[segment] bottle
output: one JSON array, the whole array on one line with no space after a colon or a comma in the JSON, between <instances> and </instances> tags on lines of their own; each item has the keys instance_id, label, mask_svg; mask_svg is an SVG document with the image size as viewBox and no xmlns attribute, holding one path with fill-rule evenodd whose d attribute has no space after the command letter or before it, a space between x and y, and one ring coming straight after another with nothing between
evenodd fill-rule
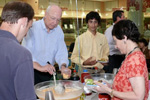
<instances>
[{"instance_id":1,"label":"bottle","mask_svg":"<svg viewBox=\"0 0 150 100\"><path fill-rule=\"evenodd\" d=\"M77 73L75 69L74 68L73 73L71 80L75 81L79 81L80 79L80 78Z\"/></svg>"},{"instance_id":2,"label":"bottle","mask_svg":"<svg viewBox=\"0 0 150 100\"><path fill-rule=\"evenodd\" d=\"M90 74L86 68L85 70L84 68L83 73L81 73L81 82L84 83L84 77L90 75Z\"/></svg>"},{"instance_id":3,"label":"bottle","mask_svg":"<svg viewBox=\"0 0 150 100\"><path fill-rule=\"evenodd\" d=\"M99 73L98 72L98 67L95 67L94 75L95 74Z\"/></svg>"}]
</instances>

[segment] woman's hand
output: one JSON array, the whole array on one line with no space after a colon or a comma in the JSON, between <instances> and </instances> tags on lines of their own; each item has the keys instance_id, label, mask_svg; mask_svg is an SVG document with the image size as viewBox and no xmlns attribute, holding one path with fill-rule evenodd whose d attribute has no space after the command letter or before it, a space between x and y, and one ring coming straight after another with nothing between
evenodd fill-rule
<instances>
[{"instance_id":1,"label":"woman's hand","mask_svg":"<svg viewBox=\"0 0 150 100\"><path fill-rule=\"evenodd\" d=\"M97 81L94 81L95 84L98 85L98 86L94 88L97 92L101 93L105 93L110 94L112 90L112 89L107 86L107 84L104 84Z\"/></svg>"},{"instance_id":2,"label":"woman's hand","mask_svg":"<svg viewBox=\"0 0 150 100\"><path fill-rule=\"evenodd\" d=\"M102 82L106 83L109 88L112 88L112 84L108 83L104 78L102 81Z\"/></svg>"}]
</instances>

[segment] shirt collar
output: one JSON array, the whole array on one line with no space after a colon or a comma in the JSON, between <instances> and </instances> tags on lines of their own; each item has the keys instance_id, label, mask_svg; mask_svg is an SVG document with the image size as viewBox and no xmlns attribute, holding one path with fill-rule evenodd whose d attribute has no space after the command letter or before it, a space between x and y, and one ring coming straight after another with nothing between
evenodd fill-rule
<instances>
[{"instance_id":1,"label":"shirt collar","mask_svg":"<svg viewBox=\"0 0 150 100\"><path fill-rule=\"evenodd\" d=\"M0 37L5 37L13 40L17 42L18 44L19 42L13 34L9 32L4 30L0 30Z\"/></svg>"},{"instance_id":2,"label":"shirt collar","mask_svg":"<svg viewBox=\"0 0 150 100\"><path fill-rule=\"evenodd\" d=\"M93 35L87 28L87 34L92 37L96 37L98 32L96 32L96 35Z\"/></svg>"}]
</instances>

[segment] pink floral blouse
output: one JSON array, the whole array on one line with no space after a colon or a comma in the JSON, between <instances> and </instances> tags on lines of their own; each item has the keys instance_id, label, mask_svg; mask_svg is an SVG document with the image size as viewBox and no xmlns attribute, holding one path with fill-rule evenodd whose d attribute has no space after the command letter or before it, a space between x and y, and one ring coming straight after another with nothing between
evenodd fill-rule
<instances>
[{"instance_id":1,"label":"pink floral blouse","mask_svg":"<svg viewBox=\"0 0 150 100\"><path fill-rule=\"evenodd\" d=\"M148 74L146 62L145 57L141 51L137 51L127 56L127 57L122 64L120 68L118 73L116 74L113 84L113 88L114 90L122 92L133 91L132 87L130 83L129 78L135 77L142 76L145 78L145 95L144 100L147 100L148 96L149 89L148 86L149 82L148 84ZM111 99L114 100L122 100L120 99L116 97L115 97Z\"/></svg>"}]
</instances>

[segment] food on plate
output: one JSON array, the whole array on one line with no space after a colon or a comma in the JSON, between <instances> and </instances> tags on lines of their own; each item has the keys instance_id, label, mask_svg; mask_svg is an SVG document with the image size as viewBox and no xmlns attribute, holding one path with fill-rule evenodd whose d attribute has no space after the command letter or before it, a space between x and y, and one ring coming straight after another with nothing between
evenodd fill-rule
<instances>
[{"instance_id":1,"label":"food on plate","mask_svg":"<svg viewBox=\"0 0 150 100\"><path fill-rule=\"evenodd\" d=\"M107 62L108 60L104 58L100 58L102 59L99 59L99 61L102 61Z\"/></svg>"},{"instance_id":2,"label":"food on plate","mask_svg":"<svg viewBox=\"0 0 150 100\"><path fill-rule=\"evenodd\" d=\"M94 80L92 79L85 79L85 84L88 85L95 85ZM99 84L100 83L104 82L102 80L98 80Z\"/></svg>"},{"instance_id":3,"label":"food on plate","mask_svg":"<svg viewBox=\"0 0 150 100\"><path fill-rule=\"evenodd\" d=\"M104 82L102 80L98 80L99 84L100 83Z\"/></svg>"},{"instance_id":4,"label":"food on plate","mask_svg":"<svg viewBox=\"0 0 150 100\"><path fill-rule=\"evenodd\" d=\"M85 84L88 85L93 85L94 83L93 79L85 79Z\"/></svg>"},{"instance_id":5,"label":"food on plate","mask_svg":"<svg viewBox=\"0 0 150 100\"><path fill-rule=\"evenodd\" d=\"M98 60L98 62L103 63L108 63L108 59L102 58Z\"/></svg>"}]
</instances>

